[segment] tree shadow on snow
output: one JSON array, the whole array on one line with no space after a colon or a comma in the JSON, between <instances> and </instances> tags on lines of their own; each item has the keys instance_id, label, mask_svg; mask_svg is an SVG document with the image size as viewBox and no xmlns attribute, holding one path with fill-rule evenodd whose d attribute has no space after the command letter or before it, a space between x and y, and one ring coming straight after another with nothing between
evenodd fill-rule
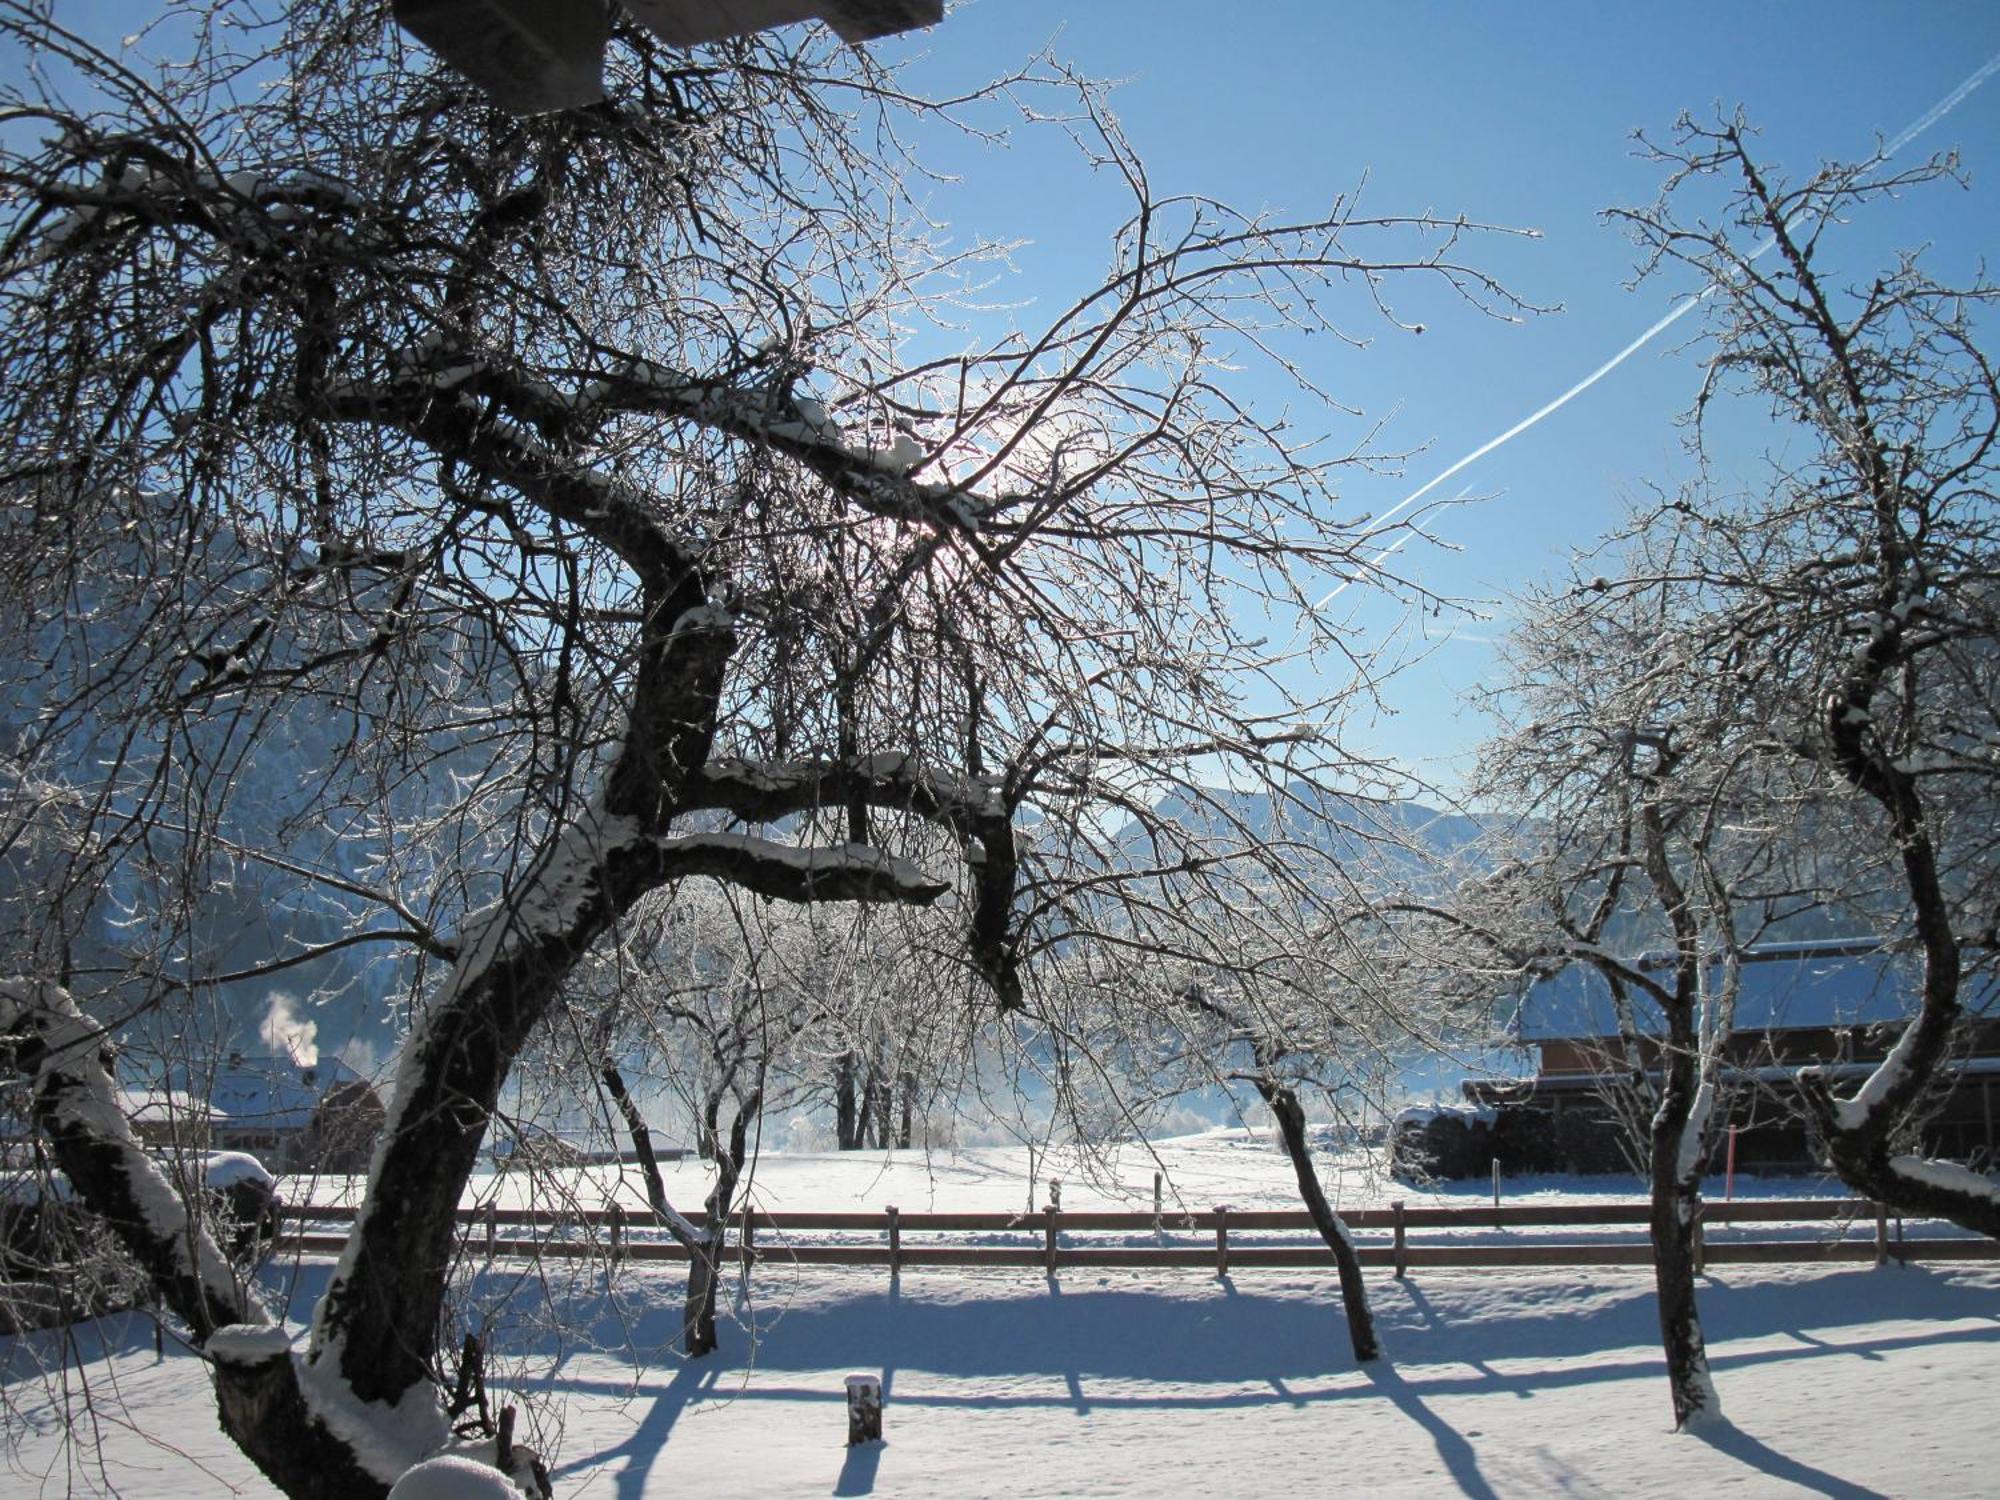
<instances>
[{"instance_id":1,"label":"tree shadow on snow","mask_svg":"<svg viewBox=\"0 0 2000 1500\"><path fill-rule=\"evenodd\" d=\"M1280 1404L1299 1408L1386 1399L1427 1435L1462 1494L1479 1500L1494 1494L1470 1441L1433 1410L1440 1399L1501 1392L1525 1399L1557 1388L1664 1376L1651 1279L1510 1278L1503 1288L1463 1275L1370 1284L1389 1362L1356 1367L1331 1278L1321 1299L1305 1301L1297 1278L1251 1276L1163 1291L1138 1280L1073 1275L1035 1290L1003 1275L984 1285L911 1272L873 1290L789 1299L782 1271L762 1271L760 1303L777 1317L742 1304L718 1354L658 1379L643 1365L636 1382L558 1366L523 1386L631 1402L640 1419L624 1443L565 1466L564 1474L619 1464L614 1494L637 1498L685 1408L710 1399L839 1404L844 1393L823 1381L827 1371L880 1369L886 1401L906 1407L1067 1410L1079 1418L1101 1410L1215 1411ZM1988 1285L1921 1268L1827 1270L1792 1280L1723 1274L1704 1281L1700 1297L1715 1370L1881 1355L1900 1348L1973 1343L2000 1347L2000 1323ZM565 1305L563 1345L617 1354L678 1332L677 1282L667 1277L632 1287L634 1296ZM1698 1436L1751 1471L1816 1492L1859 1499L1875 1493L1791 1458L1725 1422ZM866 1495L876 1487L880 1448L847 1449L833 1494ZM963 1381L957 1388L892 1391L915 1371ZM530 1289L507 1299L523 1331L538 1322Z\"/></svg>"},{"instance_id":2,"label":"tree shadow on snow","mask_svg":"<svg viewBox=\"0 0 2000 1500\"><path fill-rule=\"evenodd\" d=\"M1745 1466L1829 1500L1891 1500L1884 1493L1850 1481L1783 1454L1723 1418L1714 1418L1692 1429L1692 1435Z\"/></svg>"},{"instance_id":3,"label":"tree shadow on snow","mask_svg":"<svg viewBox=\"0 0 2000 1500\"><path fill-rule=\"evenodd\" d=\"M1409 1419L1428 1434L1463 1495L1472 1500L1497 1500L1496 1494L1480 1470L1474 1449L1466 1437L1428 1408L1410 1384L1385 1356L1362 1367L1376 1392L1388 1399Z\"/></svg>"},{"instance_id":4,"label":"tree shadow on snow","mask_svg":"<svg viewBox=\"0 0 2000 1500\"><path fill-rule=\"evenodd\" d=\"M584 1469L607 1469L622 1460L614 1479L614 1494L621 1500L639 1500L654 1465L663 1457L672 1429L687 1406L713 1390L722 1374L732 1368L720 1351L699 1363L685 1362L664 1387L640 1386L636 1392L627 1389L635 1404L644 1403L644 1415L624 1441L600 1450L587 1452L554 1470L559 1479Z\"/></svg>"}]
</instances>

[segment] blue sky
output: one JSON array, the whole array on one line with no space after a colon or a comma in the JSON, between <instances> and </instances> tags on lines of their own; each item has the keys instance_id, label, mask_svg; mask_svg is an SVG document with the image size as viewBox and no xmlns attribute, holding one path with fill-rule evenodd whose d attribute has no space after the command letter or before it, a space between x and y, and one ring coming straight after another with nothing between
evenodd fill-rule
<instances>
[{"instance_id":1,"label":"blue sky","mask_svg":"<svg viewBox=\"0 0 2000 1500\"><path fill-rule=\"evenodd\" d=\"M1434 211L1539 228L1541 239L1490 244L1479 258L1526 297L1563 310L1516 326L1425 305L1422 339L1355 317L1355 331L1375 334L1367 351L1326 350L1320 374L1338 396L1374 415L1397 413L1391 435L1401 447L1427 446L1400 478L1355 474L1352 509L1378 513L1587 374L1694 288L1684 279L1629 288L1633 250L1600 210L1653 198L1659 171L1633 154L1636 128L1664 136L1679 112L1742 107L1761 132L1764 158L1794 172L1865 153L1903 130L2000 52L2000 7L1986 4L1678 4L1674 6L1264 3L1227 7L1182 0L1076 5L1043 0L973 0L910 48L925 53L917 76L941 90L963 85L1046 43L1088 73L1125 80L1113 104L1160 192L1206 191L1242 207L1310 212L1367 178L1366 201L1380 212ZM1446 777L1483 728L1456 700L1492 671L1488 638L1504 628L1505 597L1599 536L1649 484L1674 485L1690 469L1676 421L1699 381L1699 349L1677 352L1696 322L1690 318L1559 412L1458 475L1440 493L1470 485L1482 498L1439 523L1458 550L1412 548L1406 565L1440 593L1493 601L1503 619L1487 626L1446 618L1422 627L1445 641L1392 686L1393 717L1359 729L1359 744ZM1006 153L953 151L946 162L966 179L938 203L964 235L1026 236L1015 293L1051 312L1100 275L1120 197L1048 142L1029 138ZM1898 158L1956 147L1972 186L1936 188L1883 207L1832 242L1837 264L1871 268L1892 249L1925 245L1939 274L1964 274L2000 236L2000 77L1989 78ZM1380 631L1399 613L1365 603L1356 623ZM1739 435L1746 462L1762 437L1745 412Z\"/></svg>"}]
</instances>

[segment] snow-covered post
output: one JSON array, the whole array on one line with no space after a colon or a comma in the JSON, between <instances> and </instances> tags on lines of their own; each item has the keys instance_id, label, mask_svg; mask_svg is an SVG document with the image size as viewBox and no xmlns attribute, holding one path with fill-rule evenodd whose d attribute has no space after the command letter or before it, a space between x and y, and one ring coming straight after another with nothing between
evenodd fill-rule
<instances>
[{"instance_id":1,"label":"snow-covered post","mask_svg":"<svg viewBox=\"0 0 2000 1500\"><path fill-rule=\"evenodd\" d=\"M1229 1211L1228 1205L1215 1205L1214 1211L1216 1218L1215 1232L1216 1238L1216 1274L1218 1278L1226 1278L1228 1274L1228 1238L1227 1219Z\"/></svg>"},{"instance_id":2,"label":"snow-covered post","mask_svg":"<svg viewBox=\"0 0 2000 1500\"><path fill-rule=\"evenodd\" d=\"M614 1201L609 1205L608 1214L610 1260L614 1268L621 1264L624 1257L625 1247L625 1213L621 1205Z\"/></svg>"},{"instance_id":3,"label":"snow-covered post","mask_svg":"<svg viewBox=\"0 0 2000 1500\"><path fill-rule=\"evenodd\" d=\"M886 1208L889 1251L889 1262L892 1281L900 1275L901 1246L900 1241L900 1211L897 1205L890 1205Z\"/></svg>"},{"instance_id":4,"label":"snow-covered post","mask_svg":"<svg viewBox=\"0 0 2000 1500\"><path fill-rule=\"evenodd\" d=\"M1059 1223L1061 1214L1060 1201L1060 1183L1051 1181L1051 1199L1045 1211L1045 1235L1044 1258L1046 1275L1052 1279L1056 1274L1057 1266Z\"/></svg>"},{"instance_id":5,"label":"snow-covered post","mask_svg":"<svg viewBox=\"0 0 2000 1500\"><path fill-rule=\"evenodd\" d=\"M1400 1199L1392 1201L1393 1223L1393 1255L1395 1280L1405 1279L1407 1270L1407 1256L1405 1210L1405 1201Z\"/></svg>"},{"instance_id":6,"label":"snow-covered post","mask_svg":"<svg viewBox=\"0 0 2000 1500\"><path fill-rule=\"evenodd\" d=\"M1163 1201L1163 1173L1157 1169L1153 1175L1153 1227L1156 1237L1162 1233Z\"/></svg>"},{"instance_id":7,"label":"snow-covered post","mask_svg":"<svg viewBox=\"0 0 2000 1500\"><path fill-rule=\"evenodd\" d=\"M850 1374L846 1378L846 1387L849 1447L882 1439L882 1380L879 1374L863 1372Z\"/></svg>"},{"instance_id":8,"label":"snow-covered post","mask_svg":"<svg viewBox=\"0 0 2000 1500\"><path fill-rule=\"evenodd\" d=\"M1886 1264L1889 1257L1888 1208L1886 1204L1878 1200L1873 1205L1875 1219L1874 1264L1878 1268Z\"/></svg>"}]
</instances>

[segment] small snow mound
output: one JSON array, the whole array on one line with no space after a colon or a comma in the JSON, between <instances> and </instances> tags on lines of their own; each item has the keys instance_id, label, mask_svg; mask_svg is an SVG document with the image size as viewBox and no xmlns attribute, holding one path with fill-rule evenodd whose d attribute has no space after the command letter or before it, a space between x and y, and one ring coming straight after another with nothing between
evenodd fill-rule
<instances>
[{"instance_id":1,"label":"small snow mound","mask_svg":"<svg viewBox=\"0 0 2000 1500\"><path fill-rule=\"evenodd\" d=\"M887 449L870 449L867 460L877 469L894 474L905 474L925 456L925 449L913 436L897 432Z\"/></svg>"},{"instance_id":2,"label":"small snow mound","mask_svg":"<svg viewBox=\"0 0 2000 1500\"><path fill-rule=\"evenodd\" d=\"M268 1189L275 1185L275 1179L257 1158L247 1153L228 1151L208 1153L204 1174L206 1185L213 1189L223 1190L245 1182L253 1182Z\"/></svg>"},{"instance_id":3,"label":"small snow mound","mask_svg":"<svg viewBox=\"0 0 2000 1500\"><path fill-rule=\"evenodd\" d=\"M522 1491L506 1476L496 1469L468 1458L446 1455L425 1460L406 1471L390 1489L388 1500L522 1500Z\"/></svg>"},{"instance_id":4,"label":"small snow mound","mask_svg":"<svg viewBox=\"0 0 2000 1500\"><path fill-rule=\"evenodd\" d=\"M229 1364L258 1364L287 1353L292 1345L292 1336L280 1325L237 1324L224 1327L211 1334L204 1347L207 1354L217 1362Z\"/></svg>"},{"instance_id":5,"label":"small snow mound","mask_svg":"<svg viewBox=\"0 0 2000 1500\"><path fill-rule=\"evenodd\" d=\"M1392 1123L1398 1127L1426 1125L1439 1119L1453 1119L1467 1126L1478 1124L1490 1126L1497 1121L1497 1112L1492 1106L1464 1104L1433 1103L1409 1105L1398 1111Z\"/></svg>"}]
</instances>

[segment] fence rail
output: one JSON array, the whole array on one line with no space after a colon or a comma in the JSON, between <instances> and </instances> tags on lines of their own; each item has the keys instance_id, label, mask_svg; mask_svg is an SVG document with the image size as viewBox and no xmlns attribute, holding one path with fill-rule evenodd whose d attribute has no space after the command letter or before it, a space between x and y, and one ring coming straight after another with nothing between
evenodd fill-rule
<instances>
[{"instance_id":1,"label":"fence rail","mask_svg":"<svg viewBox=\"0 0 2000 1500\"><path fill-rule=\"evenodd\" d=\"M1310 1215L1296 1210L1217 1209L1164 1213L1043 1210L1023 1213L746 1212L733 1216L721 1254L728 1260L850 1267L1013 1267L1042 1269L1145 1268L1326 1268L1333 1263L1324 1243L1246 1244L1231 1236L1314 1233ZM1453 1243L1447 1235L1535 1229L1626 1229L1650 1223L1646 1202L1362 1208L1341 1216L1352 1231L1390 1231L1390 1241L1356 1244L1363 1266L1393 1266L1400 1277L1410 1269L1648 1265L1653 1253L1645 1236L1579 1242L1532 1239ZM1818 1228L1820 1233L1787 1239L1705 1238L1701 1253L1708 1264L2000 1259L2000 1242L1983 1238L1904 1236L1902 1220L1883 1207L1861 1199L1763 1199L1704 1204L1703 1228L1780 1224ZM494 1257L686 1261L688 1248L671 1240L646 1210L488 1207L459 1209L469 1249ZM279 1248L332 1254L345 1247L346 1236L306 1227L353 1222L353 1206L287 1205ZM969 1244L909 1243L906 1237L965 1234L1029 1236L1039 1243ZM788 1238L823 1234L882 1235L881 1243L822 1243ZM1411 1243L1411 1230L1448 1231L1433 1243ZM1077 1235L1124 1236L1128 1243L1077 1243ZM1207 1244L1173 1242L1170 1235L1211 1235ZM501 1235L502 1227L535 1233Z\"/></svg>"}]
</instances>

